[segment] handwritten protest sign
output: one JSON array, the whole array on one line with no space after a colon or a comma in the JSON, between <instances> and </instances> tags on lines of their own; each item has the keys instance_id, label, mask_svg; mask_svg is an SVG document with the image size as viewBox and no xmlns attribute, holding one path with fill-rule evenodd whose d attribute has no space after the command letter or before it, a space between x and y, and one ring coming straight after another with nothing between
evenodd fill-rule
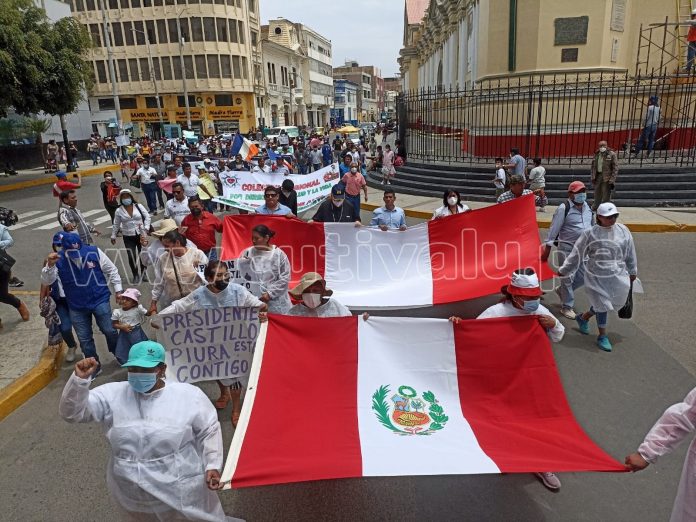
<instances>
[{"instance_id":1,"label":"handwritten protest sign","mask_svg":"<svg viewBox=\"0 0 696 522\"><path fill-rule=\"evenodd\" d=\"M214 201L239 208L244 210L253 211L264 204L263 190L269 185L280 186L285 178L293 181L297 193L298 213L303 212L321 203L330 193L332 187L340 181L338 167L336 163L306 175L286 175L275 173L254 173L242 171L221 172L219 176L223 189L223 196L214 199Z\"/></svg>"},{"instance_id":2,"label":"handwritten protest sign","mask_svg":"<svg viewBox=\"0 0 696 522\"><path fill-rule=\"evenodd\" d=\"M173 381L190 383L202 381L235 378L245 378L249 372L259 330L258 310L253 308L226 307L199 309L183 313L161 315L160 326L157 331L158 341L166 348L167 378Z\"/></svg>"}]
</instances>

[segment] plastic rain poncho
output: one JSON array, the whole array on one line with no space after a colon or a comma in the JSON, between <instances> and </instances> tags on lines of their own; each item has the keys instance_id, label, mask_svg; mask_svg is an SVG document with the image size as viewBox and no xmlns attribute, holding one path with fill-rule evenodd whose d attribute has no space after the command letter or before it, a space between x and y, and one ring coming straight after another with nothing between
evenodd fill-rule
<instances>
[{"instance_id":1,"label":"plastic rain poncho","mask_svg":"<svg viewBox=\"0 0 696 522\"><path fill-rule=\"evenodd\" d=\"M162 521L194 520L207 521L237 520L225 516L217 494L206 487L205 474L207 470L222 470L223 450L221 430L216 411L205 394L195 386L181 383L169 383L157 391L147 394L136 393L127 382L106 383L90 391L91 380L79 378L73 373L64 388L59 405L59 414L69 422L98 422L102 424L112 451L107 470L107 483L110 493L131 518Z\"/></svg>"},{"instance_id":2,"label":"plastic rain poncho","mask_svg":"<svg viewBox=\"0 0 696 522\"><path fill-rule=\"evenodd\" d=\"M258 249L254 247L249 247L242 252L238 261L239 269L242 273L246 272L255 274L255 278L259 281L262 292L267 292L271 298L268 303L268 312L274 313L285 314L292 305L288 293L291 270L290 263L286 254L279 248L273 245L270 250Z\"/></svg>"},{"instance_id":3,"label":"plastic rain poncho","mask_svg":"<svg viewBox=\"0 0 696 522\"><path fill-rule=\"evenodd\" d=\"M647 462L654 463L660 456L670 453L685 438L696 430L696 388L694 388L683 401L668 408L646 436L638 451ZM688 450L683 469L678 491L670 520L672 522L693 522L696 518L696 439L693 439Z\"/></svg>"},{"instance_id":4,"label":"plastic rain poncho","mask_svg":"<svg viewBox=\"0 0 696 522\"><path fill-rule=\"evenodd\" d=\"M564 276L573 276L582 262L585 266L585 287L588 299L595 312L606 312L620 309L626 302L630 287L629 275L637 275L637 261L634 243L631 233L625 225L617 223L607 228L597 225L583 231L559 271Z\"/></svg>"}]
</instances>

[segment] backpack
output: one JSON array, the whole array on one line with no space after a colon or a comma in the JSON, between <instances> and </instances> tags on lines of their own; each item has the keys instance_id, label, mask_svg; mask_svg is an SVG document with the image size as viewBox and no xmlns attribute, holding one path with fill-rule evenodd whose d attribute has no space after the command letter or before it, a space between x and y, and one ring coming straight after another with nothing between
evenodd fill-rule
<instances>
[{"instance_id":1,"label":"backpack","mask_svg":"<svg viewBox=\"0 0 696 522\"><path fill-rule=\"evenodd\" d=\"M15 225L18 221L18 215L12 210L4 207L0 207L0 223L8 227Z\"/></svg>"}]
</instances>

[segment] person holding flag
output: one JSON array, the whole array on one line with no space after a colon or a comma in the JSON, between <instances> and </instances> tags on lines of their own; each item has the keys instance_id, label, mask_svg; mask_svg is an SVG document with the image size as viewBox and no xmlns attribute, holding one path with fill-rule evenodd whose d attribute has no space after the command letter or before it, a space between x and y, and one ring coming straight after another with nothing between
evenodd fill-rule
<instances>
[{"instance_id":1,"label":"person holding flag","mask_svg":"<svg viewBox=\"0 0 696 522\"><path fill-rule=\"evenodd\" d=\"M230 151L230 156L237 156L239 153L243 159L248 162L259 153L259 148L256 144L245 138L241 134L237 133L232 143Z\"/></svg>"}]
</instances>

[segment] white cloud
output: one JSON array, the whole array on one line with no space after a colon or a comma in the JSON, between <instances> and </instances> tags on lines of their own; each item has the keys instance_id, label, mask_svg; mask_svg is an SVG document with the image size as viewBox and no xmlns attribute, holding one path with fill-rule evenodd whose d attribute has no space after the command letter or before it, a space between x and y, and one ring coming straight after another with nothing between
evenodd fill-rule
<instances>
[{"instance_id":1,"label":"white cloud","mask_svg":"<svg viewBox=\"0 0 696 522\"><path fill-rule=\"evenodd\" d=\"M307 25L332 41L332 46L334 66L343 65L345 59L357 60L362 65L375 65L381 69L383 76L391 76L399 71L397 60L403 37L403 22L404 4L403 0L351 0L343 2L297 0L293 2L289 0L259 0L262 25L267 24L269 19L282 18Z\"/></svg>"}]
</instances>

